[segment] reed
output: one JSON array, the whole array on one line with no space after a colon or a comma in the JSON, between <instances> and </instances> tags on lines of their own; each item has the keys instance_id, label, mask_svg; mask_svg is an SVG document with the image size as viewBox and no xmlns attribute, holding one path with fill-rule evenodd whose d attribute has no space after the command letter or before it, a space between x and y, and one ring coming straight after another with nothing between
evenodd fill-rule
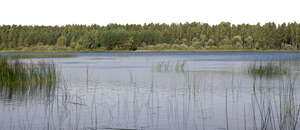
<instances>
[{"instance_id":1,"label":"reed","mask_svg":"<svg viewBox=\"0 0 300 130\"><path fill-rule=\"evenodd\" d=\"M278 63L274 62L270 62L266 63L262 62L258 63L256 62L253 64L249 65L247 69L248 73L249 74L255 76L266 77L270 77L275 76L288 74L288 70L287 67L283 66L285 65L279 62Z\"/></svg>"},{"instance_id":2,"label":"reed","mask_svg":"<svg viewBox=\"0 0 300 130\"><path fill-rule=\"evenodd\" d=\"M183 72L185 71L186 61L181 61L173 62L167 61L163 61L158 63L157 64L154 69L158 72Z\"/></svg>"},{"instance_id":3,"label":"reed","mask_svg":"<svg viewBox=\"0 0 300 130\"><path fill-rule=\"evenodd\" d=\"M255 130L256 129L267 130L271 129L286 130L297 130L299 126L298 123L300 112L300 108L296 101L297 97L296 96L296 90L295 79L291 79L289 74L288 79L284 80L285 79L280 79L285 82L281 84L280 84L278 88L277 87L279 93L275 95L272 96L268 94L265 94L268 92L261 92L257 93L256 90L253 90L253 98L251 99L253 111L253 121L255 125ZM259 111L257 113L257 115L255 111Z\"/></svg>"},{"instance_id":4,"label":"reed","mask_svg":"<svg viewBox=\"0 0 300 130\"><path fill-rule=\"evenodd\" d=\"M19 87L40 86L51 86L55 84L56 84L58 77L58 73L57 75L55 64L53 63L40 62L36 63L30 62L32 63L24 63L17 59L10 59L6 56L1 56L0 59L0 83L1 87Z\"/></svg>"}]
</instances>

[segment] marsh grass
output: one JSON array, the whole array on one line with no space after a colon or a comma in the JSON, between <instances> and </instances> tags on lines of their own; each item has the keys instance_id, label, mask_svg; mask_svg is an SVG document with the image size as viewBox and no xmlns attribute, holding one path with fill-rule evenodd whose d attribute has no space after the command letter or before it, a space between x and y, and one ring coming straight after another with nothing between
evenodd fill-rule
<instances>
[{"instance_id":1,"label":"marsh grass","mask_svg":"<svg viewBox=\"0 0 300 130\"><path fill-rule=\"evenodd\" d=\"M268 129L276 130L274 129L283 130L294 130L298 129L299 126L297 126L299 118L300 110L299 104L296 103L296 98L297 100L295 93L296 91L295 80L291 80L289 79L284 83L280 84L278 88L279 93L275 96L271 96L266 93L268 92L257 92L254 88L253 93L254 91L253 96L251 100L252 104L253 117L254 129L263 130L270 130Z\"/></svg>"},{"instance_id":2,"label":"marsh grass","mask_svg":"<svg viewBox=\"0 0 300 130\"><path fill-rule=\"evenodd\" d=\"M8 56L12 59L24 59L39 58L70 58L75 57L74 55L66 54L39 54L41 55L37 54L19 54L17 55L10 55Z\"/></svg>"},{"instance_id":3,"label":"marsh grass","mask_svg":"<svg viewBox=\"0 0 300 130\"><path fill-rule=\"evenodd\" d=\"M1 87L18 87L39 86L49 86L55 85L58 79L58 73L57 75L55 64L53 63L40 62L36 63L30 62L32 63L24 63L17 59L9 59L9 58L5 56L1 56L0 59L0 83Z\"/></svg>"},{"instance_id":4,"label":"marsh grass","mask_svg":"<svg viewBox=\"0 0 300 130\"><path fill-rule=\"evenodd\" d=\"M300 110L299 104L297 104L296 99L297 99L295 94L297 87L295 83L299 74L291 71L291 67L298 62L286 61L278 61L276 62L256 62L248 66L247 70L249 74L253 76L253 94L251 99L252 109L253 125L253 129L258 130L267 130L271 129L286 130L296 130L299 118ZM279 84L267 89L258 82L260 82L265 81L257 78L267 77L267 79L276 76L278 77ZM273 88L277 93L271 92ZM271 82L272 80L266 80ZM260 89L255 89L258 87ZM255 83L257 82L260 84Z\"/></svg>"},{"instance_id":5,"label":"marsh grass","mask_svg":"<svg viewBox=\"0 0 300 130\"><path fill-rule=\"evenodd\" d=\"M289 73L288 68L281 62L270 62L266 63L262 62L258 63L256 62L254 63L249 65L247 69L248 74L255 76L266 77L271 77L275 76L284 75Z\"/></svg>"},{"instance_id":6,"label":"marsh grass","mask_svg":"<svg viewBox=\"0 0 300 130\"><path fill-rule=\"evenodd\" d=\"M186 61L178 61L174 63L169 61L163 61L158 63L156 63L158 64L154 66L154 69L158 72L183 72L185 71Z\"/></svg>"}]
</instances>

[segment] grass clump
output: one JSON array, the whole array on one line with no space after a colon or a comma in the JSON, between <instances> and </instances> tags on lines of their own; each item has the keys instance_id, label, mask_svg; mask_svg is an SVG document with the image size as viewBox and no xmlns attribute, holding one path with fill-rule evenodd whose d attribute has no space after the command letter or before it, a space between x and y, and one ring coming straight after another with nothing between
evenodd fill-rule
<instances>
[{"instance_id":1,"label":"grass clump","mask_svg":"<svg viewBox=\"0 0 300 130\"><path fill-rule=\"evenodd\" d=\"M17 59L10 59L6 56L1 56L0 59L0 87L18 87L43 86L47 85L47 86L56 84L58 76L56 70L55 64L53 63L40 62L36 63L30 62L32 63L24 63Z\"/></svg>"},{"instance_id":2,"label":"grass clump","mask_svg":"<svg viewBox=\"0 0 300 130\"><path fill-rule=\"evenodd\" d=\"M39 55L35 54L19 54L17 55L10 55L10 58L15 59L24 59L39 58L70 58L75 57L74 55L66 54L43 54Z\"/></svg>"},{"instance_id":3,"label":"grass clump","mask_svg":"<svg viewBox=\"0 0 300 130\"><path fill-rule=\"evenodd\" d=\"M256 63L255 61L255 63L248 66L248 74L250 74L254 76L258 76L262 77L264 76L269 77L274 76L287 74L288 73L288 69L283 65L284 64L272 62L266 63L262 63L264 62Z\"/></svg>"},{"instance_id":4,"label":"grass clump","mask_svg":"<svg viewBox=\"0 0 300 130\"><path fill-rule=\"evenodd\" d=\"M184 61L178 61L175 63L167 61L163 61L156 64L158 65L155 66L155 70L158 72L184 72L185 70L184 71L186 64L186 62Z\"/></svg>"}]
</instances>

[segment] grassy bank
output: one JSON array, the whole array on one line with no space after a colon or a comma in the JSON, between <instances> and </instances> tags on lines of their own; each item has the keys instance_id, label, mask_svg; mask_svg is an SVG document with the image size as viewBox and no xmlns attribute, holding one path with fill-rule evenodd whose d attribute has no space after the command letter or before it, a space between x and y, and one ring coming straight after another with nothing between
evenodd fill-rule
<instances>
[{"instance_id":1,"label":"grassy bank","mask_svg":"<svg viewBox=\"0 0 300 130\"><path fill-rule=\"evenodd\" d=\"M13 59L24 59L39 58L68 58L75 57L75 55L65 54L41 54L37 55L36 53L36 55L30 54L21 54L17 55L11 55L7 56Z\"/></svg>"},{"instance_id":2,"label":"grassy bank","mask_svg":"<svg viewBox=\"0 0 300 130\"><path fill-rule=\"evenodd\" d=\"M12 49L0 50L0 53L19 52L300 52L300 50L292 49L259 49L261 50L255 49L237 49L233 48L229 49L217 48L199 49L150 49L152 50L146 49L139 49L135 51L119 49L113 50L107 50L102 48L94 49L79 49L65 48L63 48L58 49Z\"/></svg>"}]
</instances>

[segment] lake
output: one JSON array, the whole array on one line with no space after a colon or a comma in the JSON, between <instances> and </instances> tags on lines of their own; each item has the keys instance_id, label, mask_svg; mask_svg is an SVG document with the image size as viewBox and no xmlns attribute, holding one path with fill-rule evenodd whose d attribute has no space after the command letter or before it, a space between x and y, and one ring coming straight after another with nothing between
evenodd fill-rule
<instances>
[{"instance_id":1,"label":"lake","mask_svg":"<svg viewBox=\"0 0 300 130\"><path fill-rule=\"evenodd\" d=\"M6 130L13 129L87 129L95 130L100 129L111 129L124 130L129 129L164 130L168 129L173 130L224 130L228 129L232 130L277 129L295 129L300 128L298 123L299 105L300 101L298 96L300 82L298 74L300 70L300 53L294 52L183 52L141 53L128 52L116 53L63 53L77 56L73 58L57 58L23 59L24 62L34 62L43 61L54 62L61 77L60 81L54 90L28 88L20 89L0 88L0 129ZM258 76L249 74L248 67L255 63L269 63L282 65L288 70L289 74L270 76ZM3 53L0 55L25 54L23 53ZM51 53L29 53L33 54L53 54Z\"/></svg>"}]
</instances>

